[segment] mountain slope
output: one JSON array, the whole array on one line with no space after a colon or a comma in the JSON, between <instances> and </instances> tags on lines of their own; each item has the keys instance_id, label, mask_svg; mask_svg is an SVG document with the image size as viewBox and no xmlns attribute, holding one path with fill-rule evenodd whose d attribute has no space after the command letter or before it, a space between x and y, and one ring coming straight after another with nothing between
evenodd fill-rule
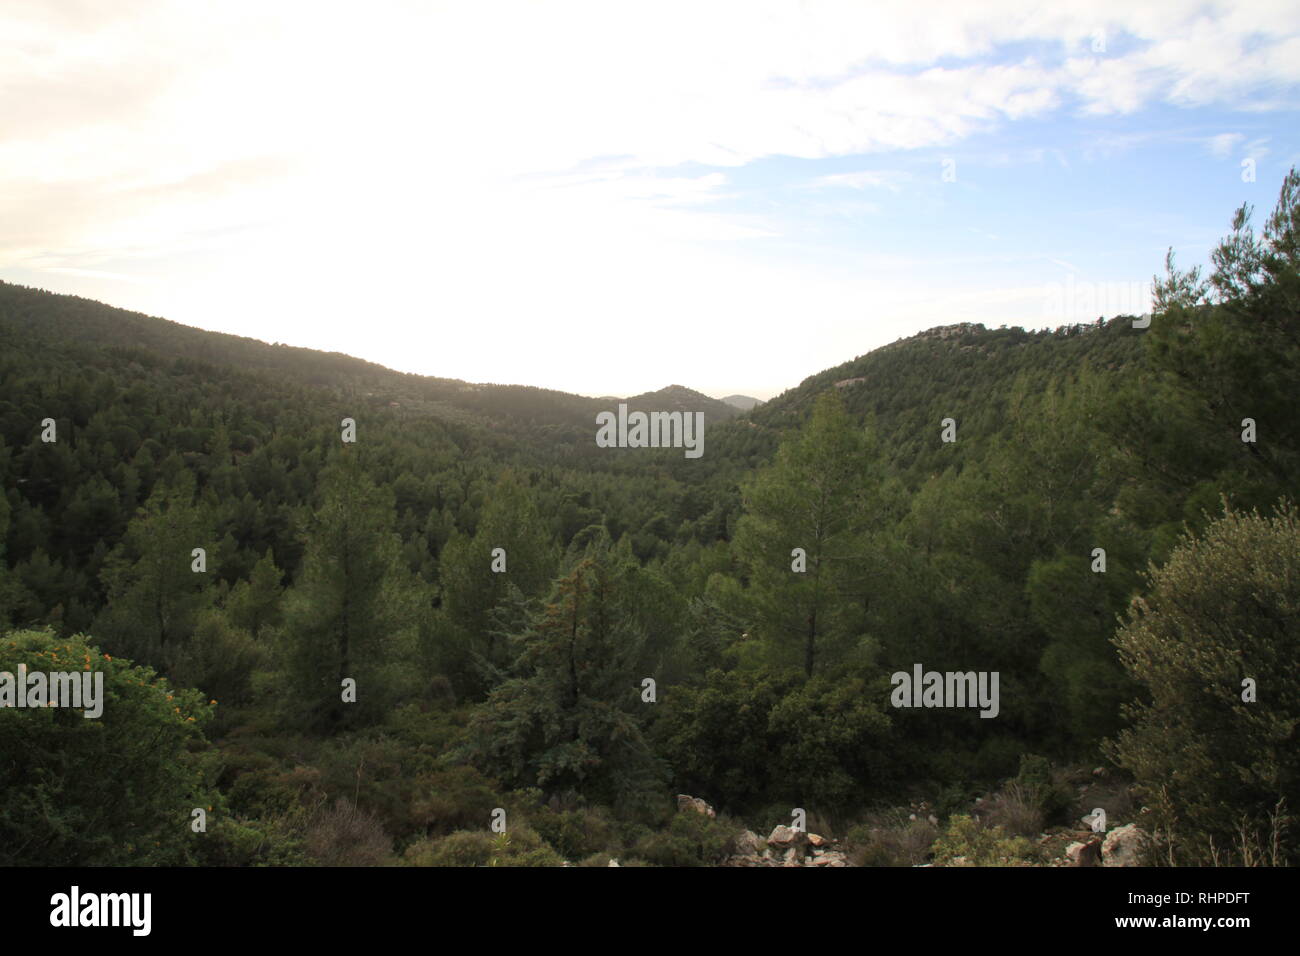
<instances>
[{"instance_id":1,"label":"mountain slope","mask_svg":"<svg viewBox=\"0 0 1300 956\"><path fill-rule=\"evenodd\" d=\"M739 414L739 410L732 406L694 390L680 385L671 385L665 388L631 397L625 399L630 411L703 412L706 425L728 420Z\"/></svg>"},{"instance_id":2,"label":"mountain slope","mask_svg":"<svg viewBox=\"0 0 1300 956\"><path fill-rule=\"evenodd\" d=\"M1028 331L1018 328L989 329L971 324L937 327L896 342L805 378L799 385L756 407L743 419L716 428L711 436L715 452L751 466L771 456L781 435L805 422L817 397L828 389L837 389L850 413L861 422L873 421L884 452L899 470L916 478L961 463L969 454L982 454L989 441L1005 433L1017 392L1039 393L1054 381L1074 379L1087 370L1106 376L1131 368L1141 357L1144 332L1131 328L1131 317L1119 317L1101 324L1071 326L1054 331ZM944 418L957 422L959 439L952 448L942 448L937 439Z\"/></svg>"}]
</instances>

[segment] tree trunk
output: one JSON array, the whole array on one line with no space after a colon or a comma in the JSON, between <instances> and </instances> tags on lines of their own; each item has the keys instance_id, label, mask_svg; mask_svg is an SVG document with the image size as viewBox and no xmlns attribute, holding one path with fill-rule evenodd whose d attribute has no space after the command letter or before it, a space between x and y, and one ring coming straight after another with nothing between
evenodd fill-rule
<instances>
[{"instance_id":1,"label":"tree trunk","mask_svg":"<svg viewBox=\"0 0 1300 956\"><path fill-rule=\"evenodd\" d=\"M816 621L817 613L815 609L809 613L808 622L808 629L806 637L805 656L805 664L806 676L811 677L813 672L816 629Z\"/></svg>"}]
</instances>

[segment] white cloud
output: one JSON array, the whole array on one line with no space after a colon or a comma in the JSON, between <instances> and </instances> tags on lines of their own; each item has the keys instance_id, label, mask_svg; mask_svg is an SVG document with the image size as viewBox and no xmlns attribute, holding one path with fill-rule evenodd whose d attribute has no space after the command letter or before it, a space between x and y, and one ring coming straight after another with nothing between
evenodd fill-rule
<instances>
[{"instance_id":1,"label":"white cloud","mask_svg":"<svg viewBox=\"0 0 1300 956\"><path fill-rule=\"evenodd\" d=\"M1219 134L1209 138L1206 142L1207 147L1211 154L1219 158L1225 158L1230 155L1236 146L1245 139L1244 134L1232 132Z\"/></svg>"},{"instance_id":2,"label":"white cloud","mask_svg":"<svg viewBox=\"0 0 1300 956\"><path fill-rule=\"evenodd\" d=\"M825 175L817 178L806 185L811 188L832 188L841 187L862 190L870 188L883 188L896 193L900 191L904 183L910 181L912 177L909 172L901 170L862 170L853 172Z\"/></svg>"}]
</instances>

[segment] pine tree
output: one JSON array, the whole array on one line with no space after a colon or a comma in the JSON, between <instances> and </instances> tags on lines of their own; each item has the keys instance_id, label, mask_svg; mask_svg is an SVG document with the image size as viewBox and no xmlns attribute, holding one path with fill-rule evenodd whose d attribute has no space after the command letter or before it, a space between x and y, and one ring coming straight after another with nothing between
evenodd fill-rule
<instances>
[{"instance_id":1,"label":"pine tree","mask_svg":"<svg viewBox=\"0 0 1300 956\"><path fill-rule=\"evenodd\" d=\"M110 647L162 668L173 659L179 645L191 635L200 612L212 603L211 585L219 558L208 513L193 505L194 483L191 473L183 471L175 484L159 486L129 524L125 536L106 561L102 577L108 596L108 608L95 623L96 634ZM204 548L207 571L195 571L195 548Z\"/></svg>"},{"instance_id":2,"label":"pine tree","mask_svg":"<svg viewBox=\"0 0 1300 956\"><path fill-rule=\"evenodd\" d=\"M797 647L805 675L812 676L823 638L842 636L846 626L838 612L845 607L838 597L848 588L865 550L864 533L869 526L873 471L864 434L853 426L837 393L829 390L819 398L806 428L783 443L774 462L744 488L746 513L737 528L737 547L747 567L761 637L779 659L794 662ZM794 570L796 560L805 569ZM801 557L791 553L801 548Z\"/></svg>"},{"instance_id":3,"label":"pine tree","mask_svg":"<svg viewBox=\"0 0 1300 956\"><path fill-rule=\"evenodd\" d=\"M495 669L508 663L507 650L488 625L491 611L505 596L510 585L527 598L539 597L548 586L556 568L557 552L531 495L514 474L506 472L496 484L472 538L457 533L445 547L440 563L440 578L443 588L445 613L466 656L479 659L480 668ZM480 680L469 679L470 686L484 689ZM505 567L504 571L494 571L494 564Z\"/></svg>"},{"instance_id":4,"label":"pine tree","mask_svg":"<svg viewBox=\"0 0 1300 956\"><path fill-rule=\"evenodd\" d=\"M514 612L504 605L499 613L516 624L509 638L514 655L507 679L494 688L475 715L471 730L471 752L492 772L520 786L539 786L555 791L577 790L594 798L613 800L642 792L661 779L661 768L646 743L642 729L651 705L642 700L645 636L629 603L634 589L627 580L639 572L619 557L606 538L594 544L567 574L557 580L543 608L530 613L521 607L519 592L513 590Z\"/></svg>"},{"instance_id":5,"label":"pine tree","mask_svg":"<svg viewBox=\"0 0 1300 956\"><path fill-rule=\"evenodd\" d=\"M281 603L283 595L281 570L275 565L272 549L268 548L265 554L256 564L249 579L238 583L231 591L226 603L226 611L235 626L246 629L254 638L260 638L265 630L279 624L281 616Z\"/></svg>"},{"instance_id":6,"label":"pine tree","mask_svg":"<svg viewBox=\"0 0 1300 956\"><path fill-rule=\"evenodd\" d=\"M321 475L321 502L305 542L306 550L301 576L286 598L285 619L286 665L298 696L293 708L316 724L335 726L377 716L399 695L403 684L403 664L409 660L416 623L416 596L410 574L401 565L391 495L376 487L355 456L344 454ZM343 684L355 680L356 702L343 701Z\"/></svg>"}]
</instances>

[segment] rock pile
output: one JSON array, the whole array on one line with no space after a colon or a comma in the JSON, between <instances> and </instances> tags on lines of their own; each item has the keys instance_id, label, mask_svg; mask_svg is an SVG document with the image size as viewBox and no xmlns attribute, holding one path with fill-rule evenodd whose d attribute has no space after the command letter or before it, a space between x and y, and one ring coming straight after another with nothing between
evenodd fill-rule
<instances>
[{"instance_id":1,"label":"rock pile","mask_svg":"<svg viewBox=\"0 0 1300 956\"><path fill-rule=\"evenodd\" d=\"M848 865L846 855L835 842L817 834L778 825L766 840L749 830L743 831L736 840L736 852L723 864L728 866L813 867L844 867Z\"/></svg>"},{"instance_id":2,"label":"rock pile","mask_svg":"<svg viewBox=\"0 0 1300 956\"><path fill-rule=\"evenodd\" d=\"M733 854L721 865L728 866L758 866L781 867L785 866L844 867L848 865L846 853L833 841L817 834L778 824L766 840L750 830L744 830L735 838ZM677 798L678 812L695 812L716 819L716 811L705 800L680 793Z\"/></svg>"}]
</instances>

